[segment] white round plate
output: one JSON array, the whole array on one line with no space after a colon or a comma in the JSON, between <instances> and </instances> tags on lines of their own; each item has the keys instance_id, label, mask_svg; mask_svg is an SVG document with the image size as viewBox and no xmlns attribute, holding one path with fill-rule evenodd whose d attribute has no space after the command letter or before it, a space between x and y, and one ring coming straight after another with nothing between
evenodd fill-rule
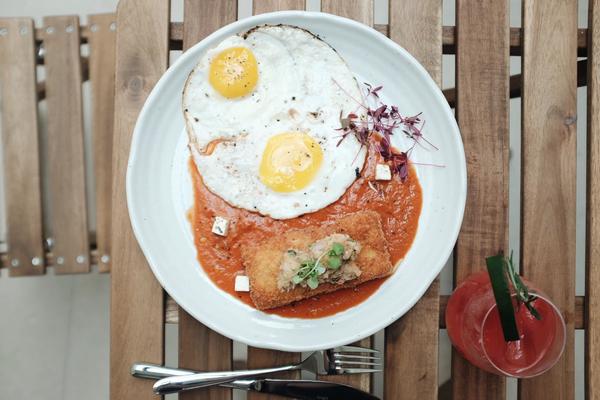
<instances>
[{"instance_id":1,"label":"white round plate","mask_svg":"<svg viewBox=\"0 0 600 400\"><path fill-rule=\"evenodd\" d=\"M422 66L407 52L392 41L374 30L351 20L322 13L296 12L280 12L260 15L235 22L215 32L183 54L154 87L140 114L135 128L127 173L127 200L134 233L157 279L178 304L208 327L230 338L258 347L290 351L307 351L334 347L364 338L387 326L404 314L416 303L439 273L450 254L458 234L463 215L466 193L466 167L462 142L453 114L440 90ZM426 121L425 136L438 147L438 152L419 149L414 154L414 160L424 163L440 164L445 167L417 166L423 193L423 206L417 234L412 247L393 275L368 299L359 305L335 315L318 319L290 319L257 311L217 288L206 275L197 260L191 229L185 214L193 203L191 182L188 170L189 157L181 107L181 97L184 81L202 54L228 36L243 32L256 25L281 23L303 27L320 36L338 51L361 81L383 86L386 103L398 105L403 116L422 112Z\"/></svg>"}]
</instances>

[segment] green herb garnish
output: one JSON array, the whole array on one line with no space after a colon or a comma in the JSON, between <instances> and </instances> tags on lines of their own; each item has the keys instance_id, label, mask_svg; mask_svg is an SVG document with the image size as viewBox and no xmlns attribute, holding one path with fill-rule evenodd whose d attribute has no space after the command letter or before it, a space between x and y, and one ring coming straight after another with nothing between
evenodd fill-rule
<instances>
[{"instance_id":1,"label":"green herb garnish","mask_svg":"<svg viewBox=\"0 0 600 400\"><path fill-rule=\"evenodd\" d=\"M508 258L501 254L486 258L487 268L495 298L499 314L504 336L506 341L515 341L520 339L515 314L510 286L511 284L514 289L518 307L521 303L525 305L530 312L536 319L540 320L541 316L532 303L538 297L530 294L527 287L516 272L513 262L512 251L510 257Z\"/></svg>"},{"instance_id":2,"label":"green herb garnish","mask_svg":"<svg viewBox=\"0 0 600 400\"><path fill-rule=\"evenodd\" d=\"M334 243L330 252L329 253L330 256L341 256L344 252L344 247L342 244L338 243Z\"/></svg>"},{"instance_id":3,"label":"green herb garnish","mask_svg":"<svg viewBox=\"0 0 600 400\"><path fill-rule=\"evenodd\" d=\"M341 267L342 261L340 257L341 256L332 256L330 255L327 262L330 269L336 270Z\"/></svg>"},{"instance_id":4,"label":"green herb garnish","mask_svg":"<svg viewBox=\"0 0 600 400\"><path fill-rule=\"evenodd\" d=\"M308 287L311 289L317 288L319 284L318 277L326 272L327 268L332 270L336 270L340 268L342 264L342 255L344 252L344 246L339 243L334 243L329 251L325 252L315 260L307 260L300 263L300 268L296 274L292 279L292 283L297 285L305 281ZM321 259L327 254L327 267L321 263ZM296 252L292 250L288 250L289 255L296 255Z\"/></svg>"},{"instance_id":5,"label":"green herb garnish","mask_svg":"<svg viewBox=\"0 0 600 400\"><path fill-rule=\"evenodd\" d=\"M532 303L538 296L530 294L527 286L523 282L520 276L516 272L513 262L513 254L512 250L509 259L504 258L509 278L511 282L516 293L516 297L519 304L522 303L526 306L529 311L537 320L541 320L541 316L535 308Z\"/></svg>"}]
</instances>

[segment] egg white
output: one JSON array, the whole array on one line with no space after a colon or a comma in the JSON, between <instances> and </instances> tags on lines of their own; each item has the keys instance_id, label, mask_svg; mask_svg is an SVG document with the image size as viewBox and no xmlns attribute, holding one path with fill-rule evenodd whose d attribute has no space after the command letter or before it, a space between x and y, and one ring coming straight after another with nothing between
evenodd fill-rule
<instances>
[{"instance_id":1,"label":"egg white","mask_svg":"<svg viewBox=\"0 0 600 400\"><path fill-rule=\"evenodd\" d=\"M183 105L191 151L196 165L207 188L232 205L279 219L287 219L319 210L336 201L356 179L356 169L362 170L367 151L350 135L338 145L340 138L340 115L346 115L350 112L363 113L358 103L361 98L359 86L344 60L327 44L307 31L291 26L258 26L245 35L229 37L204 55L190 75L183 93ZM281 133L295 131L306 133L319 143L323 151L323 160L317 175L306 187L295 192L283 193L273 191L262 183L259 176L259 166L268 138ZM241 98L227 99L214 90L208 81L208 71L212 58L225 49L234 46L247 47L253 52L258 64L259 79L252 93ZM207 145L214 140L222 140L210 155L203 154Z\"/></svg>"}]
</instances>

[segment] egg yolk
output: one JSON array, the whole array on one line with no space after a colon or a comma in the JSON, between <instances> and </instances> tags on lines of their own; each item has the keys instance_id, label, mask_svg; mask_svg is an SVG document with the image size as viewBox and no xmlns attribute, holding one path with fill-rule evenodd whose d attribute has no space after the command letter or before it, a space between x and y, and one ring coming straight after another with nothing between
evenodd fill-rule
<instances>
[{"instance_id":1,"label":"egg yolk","mask_svg":"<svg viewBox=\"0 0 600 400\"><path fill-rule=\"evenodd\" d=\"M269 139L263 154L259 170L260 180L268 187L277 192L292 192L302 189L312 181L319 169L323 158L323 152L320 145L311 137L304 133L287 132L276 135Z\"/></svg>"},{"instance_id":2,"label":"egg yolk","mask_svg":"<svg viewBox=\"0 0 600 400\"><path fill-rule=\"evenodd\" d=\"M247 95L252 92L258 80L258 69L256 60L252 51L244 47L231 47L219 53L212 61L210 65L209 76L209 82L218 93L227 98L235 98Z\"/></svg>"}]
</instances>

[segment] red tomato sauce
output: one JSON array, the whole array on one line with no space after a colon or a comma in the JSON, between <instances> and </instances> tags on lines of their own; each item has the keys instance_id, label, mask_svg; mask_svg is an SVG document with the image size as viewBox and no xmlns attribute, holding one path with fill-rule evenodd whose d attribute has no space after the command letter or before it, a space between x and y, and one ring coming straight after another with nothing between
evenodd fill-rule
<instances>
[{"instance_id":1,"label":"red tomato sauce","mask_svg":"<svg viewBox=\"0 0 600 400\"><path fill-rule=\"evenodd\" d=\"M190 167L194 188L194 205L190 213L198 259L208 276L218 287L247 304L254 306L248 293L234 291L235 276L245 271L239 248L245 243L259 242L269 237L282 235L288 229L302 228L336 220L347 214L367 209L377 211L381 217L383 230L389 248L392 264L400 261L408 251L415 237L422 205L422 190L413 166L409 167L408 179L402 183L396 173L390 182L373 182L380 192L373 190L368 183L374 179L376 164L382 161L374 146L370 146L366 163L361 175L336 202L318 211L288 220L278 220L232 206L208 190L196 168L194 162L190 159ZM373 294L383 282L384 278L368 282L354 288L344 289L318 296L268 311L285 317L318 318L334 314L359 304ZM228 233L225 238L211 233L214 216L222 216L230 221Z\"/></svg>"}]
</instances>

